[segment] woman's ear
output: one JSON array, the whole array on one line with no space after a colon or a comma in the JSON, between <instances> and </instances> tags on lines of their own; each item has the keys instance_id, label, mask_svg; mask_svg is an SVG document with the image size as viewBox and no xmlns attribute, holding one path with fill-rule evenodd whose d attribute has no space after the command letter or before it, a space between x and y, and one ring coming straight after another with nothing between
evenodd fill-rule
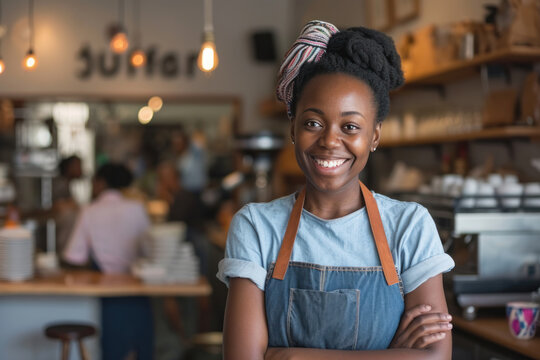
<instances>
[{"instance_id":1,"label":"woman's ear","mask_svg":"<svg viewBox=\"0 0 540 360\"><path fill-rule=\"evenodd\" d=\"M292 144L295 144L295 135L294 122L294 118L291 118L290 123L290 132Z\"/></svg>"},{"instance_id":2,"label":"woman's ear","mask_svg":"<svg viewBox=\"0 0 540 360\"><path fill-rule=\"evenodd\" d=\"M380 141L382 122L377 122L374 128L373 139L372 137L371 149L370 147L371 152L374 152L378 146L380 142Z\"/></svg>"}]
</instances>

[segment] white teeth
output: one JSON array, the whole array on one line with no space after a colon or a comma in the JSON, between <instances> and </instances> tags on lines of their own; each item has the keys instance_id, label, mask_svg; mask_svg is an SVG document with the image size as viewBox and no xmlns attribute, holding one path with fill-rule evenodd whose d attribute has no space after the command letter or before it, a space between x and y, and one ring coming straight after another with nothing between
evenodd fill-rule
<instances>
[{"instance_id":1,"label":"white teeth","mask_svg":"<svg viewBox=\"0 0 540 360\"><path fill-rule=\"evenodd\" d=\"M331 161L325 160L315 159L315 160L319 166L326 168L332 168L337 167L341 165L345 162L345 159L335 160L329 160Z\"/></svg>"}]
</instances>

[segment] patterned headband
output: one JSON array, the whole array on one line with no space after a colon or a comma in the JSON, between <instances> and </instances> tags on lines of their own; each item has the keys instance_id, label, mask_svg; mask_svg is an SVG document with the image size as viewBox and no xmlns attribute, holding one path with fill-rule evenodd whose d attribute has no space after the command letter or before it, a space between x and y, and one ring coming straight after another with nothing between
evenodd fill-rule
<instances>
[{"instance_id":1,"label":"patterned headband","mask_svg":"<svg viewBox=\"0 0 540 360\"><path fill-rule=\"evenodd\" d=\"M331 36L339 31L335 26L329 23L317 20L313 20L306 24L300 35L286 55L279 71L277 87L277 98L286 104L288 117L292 119L292 113L290 108L293 94L294 81L297 76L301 66L306 62L318 62L326 50L328 42Z\"/></svg>"}]
</instances>

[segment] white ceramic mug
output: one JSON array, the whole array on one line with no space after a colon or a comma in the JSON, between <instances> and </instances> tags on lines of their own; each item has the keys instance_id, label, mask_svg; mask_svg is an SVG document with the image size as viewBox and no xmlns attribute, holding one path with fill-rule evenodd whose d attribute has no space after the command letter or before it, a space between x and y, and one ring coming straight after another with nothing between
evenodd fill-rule
<instances>
[{"instance_id":1,"label":"white ceramic mug","mask_svg":"<svg viewBox=\"0 0 540 360\"><path fill-rule=\"evenodd\" d=\"M475 208L476 202L474 196L478 194L479 182L476 178L468 177L464 180L461 191L461 195L464 197L459 204L464 208Z\"/></svg>"},{"instance_id":2,"label":"white ceramic mug","mask_svg":"<svg viewBox=\"0 0 540 360\"><path fill-rule=\"evenodd\" d=\"M507 184L510 183L518 183L519 181L517 175L511 174L506 174L503 179L503 183Z\"/></svg>"},{"instance_id":3,"label":"white ceramic mug","mask_svg":"<svg viewBox=\"0 0 540 360\"><path fill-rule=\"evenodd\" d=\"M520 206L521 202L521 197L523 193L523 185L518 183L504 183L497 188L497 194L502 196L501 201L502 206L506 208L516 208Z\"/></svg>"},{"instance_id":4,"label":"white ceramic mug","mask_svg":"<svg viewBox=\"0 0 540 360\"><path fill-rule=\"evenodd\" d=\"M527 207L540 207L540 183L538 182L534 182L532 183L528 183L524 185L524 206Z\"/></svg>"},{"instance_id":5,"label":"white ceramic mug","mask_svg":"<svg viewBox=\"0 0 540 360\"><path fill-rule=\"evenodd\" d=\"M447 174L443 176L442 181L442 191L444 195L457 196L460 194L463 181L463 177L459 175L455 174Z\"/></svg>"},{"instance_id":6,"label":"white ceramic mug","mask_svg":"<svg viewBox=\"0 0 540 360\"><path fill-rule=\"evenodd\" d=\"M59 264L57 254L53 252L41 252L43 253L38 253L36 256L36 267L40 270L53 270L57 269Z\"/></svg>"},{"instance_id":7,"label":"white ceramic mug","mask_svg":"<svg viewBox=\"0 0 540 360\"><path fill-rule=\"evenodd\" d=\"M489 174L487 180L494 188L496 188L503 184L503 178L501 174L493 173L491 174Z\"/></svg>"},{"instance_id":8,"label":"white ceramic mug","mask_svg":"<svg viewBox=\"0 0 540 360\"><path fill-rule=\"evenodd\" d=\"M497 202L495 196L495 190L492 184L488 182L480 181L478 187L478 195L483 196L487 196L483 198L478 198L476 201L476 207L492 208L497 206Z\"/></svg>"}]
</instances>

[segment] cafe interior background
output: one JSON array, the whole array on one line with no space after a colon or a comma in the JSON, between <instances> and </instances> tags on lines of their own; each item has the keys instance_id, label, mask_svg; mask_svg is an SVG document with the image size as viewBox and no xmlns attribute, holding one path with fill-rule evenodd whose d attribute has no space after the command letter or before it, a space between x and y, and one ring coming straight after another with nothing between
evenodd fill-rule
<instances>
[{"instance_id":1,"label":"cafe interior background","mask_svg":"<svg viewBox=\"0 0 540 360\"><path fill-rule=\"evenodd\" d=\"M187 138L206 152L205 179L195 191L204 209L196 221L201 229L195 252L201 279L171 279L172 270L158 272L162 258L134 263L132 277L147 287L154 309L156 359L205 358L218 357L226 288L215 279L218 260L222 258L228 224L233 213L247 202L268 200L297 190L304 180L294 160L285 110L274 97L276 76L282 56L307 21L319 18L343 28L361 25L381 29L394 38L402 58L407 84L392 94L390 114L383 124L382 144L373 155L362 179L374 190L402 199L418 201L429 209L438 226L444 246L458 266L444 281L455 318L454 357L460 359L540 357L540 339L512 342L504 320L491 324L492 317L504 316L504 304L511 300L538 300L540 269L540 84L540 1L400 0L213 0L120 0L116 1L48 0L0 0L0 222L17 221L32 232L31 255L20 259L29 263L21 268L8 267L10 239L0 237L0 352L8 359L51 359L60 357L60 342L45 336L44 328L54 322L81 322L100 327L100 297L107 293L106 284L88 283L80 293L57 263L62 231L51 209L59 160L75 154L82 159L82 176L69 184L75 200L82 206L91 200L91 179L97 167L109 160L124 163L135 173L135 183L126 193L145 203L157 237L173 233L181 237L183 227L169 222L176 186L156 192L156 183L169 181L166 166L176 168L175 137ZM213 40L219 61L211 72L201 71L198 57L203 39ZM182 281L205 285L201 293L183 297L182 290L166 292ZM110 41L122 29L127 32L127 51L114 53ZM83 339L92 360L100 357L99 334ZM173 327L166 311L172 303L184 330ZM35 56L36 66L22 65L30 51ZM487 335L482 327L493 328L501 325L500 333ZM38 282L56 278L52 289ZM184 209L176 220L187 219Z\"/></svg>"}]
</instances>

